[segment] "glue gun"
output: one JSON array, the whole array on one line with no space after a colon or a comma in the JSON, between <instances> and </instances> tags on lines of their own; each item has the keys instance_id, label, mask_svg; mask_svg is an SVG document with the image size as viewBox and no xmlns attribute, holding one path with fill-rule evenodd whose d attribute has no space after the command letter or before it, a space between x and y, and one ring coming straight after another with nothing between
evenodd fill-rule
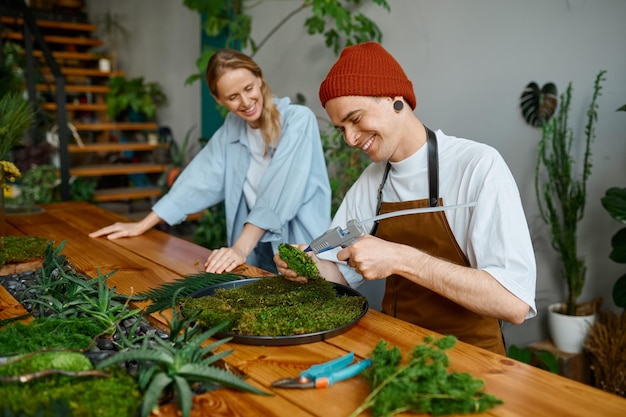
<instances>
[{"instance_id":1,"label":"glue gun","mask_svg":"<svg viewBox=\"0 0 626 417\"><path fill-rule=\"evenodd\" d=\"M367 233L364 225L388 218L393 217L412 214L435 212L476 206L476 202L465 203L447 206L441 206L407 209L378 215L366 220L362 221L354 219L348 221L346 230L339 227L329 230L311 242L311 244L304 250L305 252L312 251L317 254L334 248L340 246L345 248L354 242L359 237Z\"/></svg>"},{"instance_id":2,"label":"glue gun","mask_svg":"<svg viewBox=\"0 0 626 417\"><path fill-rule=\"evenodd\" d=\"M359 221L354 219L348 221L346 230L339 227L329 230L311 242L309 246L304 252L311 251L317 254L334 248L340 246L345 248L351 244L360 236L366 234L366 233Z\"/></svg>"}]
</instances>

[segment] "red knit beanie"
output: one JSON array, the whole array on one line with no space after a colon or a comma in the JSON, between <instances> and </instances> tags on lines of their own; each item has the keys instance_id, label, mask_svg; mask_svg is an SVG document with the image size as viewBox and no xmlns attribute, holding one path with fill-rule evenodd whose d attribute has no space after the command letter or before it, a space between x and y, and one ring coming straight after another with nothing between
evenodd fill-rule
<instances>
[{"instance_id":1,"label":"red knit beanie","mask_svg":"<svg viewBox=\"0 0 626 417\"><path fill-rule=\"evenodd\" d=\"M345 47L337 61L330 70L320 87L319 97L324 108L327 101L337 97L348 96L390 97L402 96L414 110L416 106L416 100L412 84L397 61L379 44L374 41Z\"/></svg>"}]
</instances>

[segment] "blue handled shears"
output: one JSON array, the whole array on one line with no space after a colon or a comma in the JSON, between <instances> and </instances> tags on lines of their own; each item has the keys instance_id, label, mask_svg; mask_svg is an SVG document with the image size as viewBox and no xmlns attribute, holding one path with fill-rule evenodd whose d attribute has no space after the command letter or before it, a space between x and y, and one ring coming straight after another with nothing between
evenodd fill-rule
<instances>
[{"instance_id":1,"label":"blue handled shears","mask_svg":"<svg viewBox=\"0 0 626 417\"><path fill-rule=\"evenodd\" d=\"M365 359L353 365L349 366L354 361L354 352L351 352L346 355L322 364L313 365L308 369L300 373L299 378L283 378L272 383L272 387L285 388L327 388L335 383L355 376L371 365L371 359Z\"/></svg>"}]
</instances>

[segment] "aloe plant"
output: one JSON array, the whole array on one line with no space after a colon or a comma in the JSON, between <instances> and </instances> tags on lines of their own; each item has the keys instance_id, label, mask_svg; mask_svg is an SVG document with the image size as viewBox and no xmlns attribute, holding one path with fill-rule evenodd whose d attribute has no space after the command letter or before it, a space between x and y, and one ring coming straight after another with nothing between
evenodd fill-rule
<instances>
[{"instance_id":1,"label":"aloe plant","mask_svg":"<svg viewBox=\"0 0 626 417\"><path fill-rule=\"evenodd\" d=\"M269 394L249 384L237 376L225 370L212 365L231 353L232 349L215 354L211 353L217 348L232 339L228 338L222 339L203 347L204 342L224 328L226 322L200 333L200 328L193 317L183 318L175 308L169 324L170 341L166 341L157 336L145 338L141 346L120 352L97 364L97 369L104 369L115 364L128 361L135 361L140 364L141 370L138 378L140 389L144 390L144 398L141 409L141 417L148 417L153 408L159 406L159 399L168 398L174 394L184 417L190 416L193 395L192 384L197 383L215 384L248 392L264 395Z\"/></svg>"}]
</instances>

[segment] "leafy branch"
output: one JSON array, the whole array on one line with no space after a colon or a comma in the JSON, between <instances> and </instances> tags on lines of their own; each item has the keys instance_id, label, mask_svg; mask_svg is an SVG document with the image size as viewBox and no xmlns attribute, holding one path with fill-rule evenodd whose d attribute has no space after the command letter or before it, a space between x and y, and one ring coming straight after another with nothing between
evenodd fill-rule
<instances>
[{"instance_id":1,"label":"leafy branch","mask_svg":"<svg viewBox=\"0 0 626 417\"><path fill-rule=\"evenodd\" d=\"M362 13L355 13L350 9L361 4L364 0L302 0L299 5L276 24L258 43L251 37L252 17L244 12L244 9L259 6L263 1L229 0L218 2L210 0L184 0L185 7L207 17L202 26L207 37L214 38L225 36L223 47L236 48L241 47L245 48L250 47L252 58L284 24L302 11L309 9L313 15L306 19L304 25L309 35L323 35L326 46L330 48L337 54L345 46L372 40L381 41L382 33L377 25L370 19ZM196 63L199 72L187 78L185 84L190 84L203 77L208 61L217 48L206 46ZM389 12L390 8L386 0L370 0Z\"/></svg>"},{"instance_id":2,"label":"leafy branch","mask_svg":"<svg viewBox=\"0 0 626 417\"><path fill-rule=\"evenodd\" d=\"M402 355L398 347L388 348L386 342L380 341L371 354L372 366L363 373L372 388L372 392L349 417L356 417L369 408L374 417L388 417L402 412L425 413L440 415L484 412L503 402L494 396L483 392L484 380L473 378L469 373L448 372L449 361L445 351L453 346L457 340L454 336L445 336L437 340L431 336L424 338L425 343L415 346L408 362L401 366Z\"/></svg>"}]
</instances>

